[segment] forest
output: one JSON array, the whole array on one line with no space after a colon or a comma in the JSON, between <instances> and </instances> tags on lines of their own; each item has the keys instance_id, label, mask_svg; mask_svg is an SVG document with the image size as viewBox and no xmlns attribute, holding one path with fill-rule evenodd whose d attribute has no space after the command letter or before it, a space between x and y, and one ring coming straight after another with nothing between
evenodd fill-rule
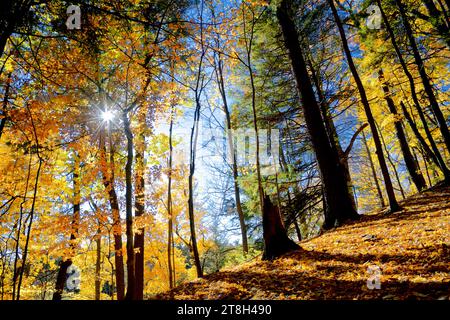
<instances>
[{"instance_id":1,"label":"forest","mask_svg":"<svg viewBox=\"0 0 450 320\"><path fill-rule=\"evenodd\" d=\"M450 0L114 0L2 0L0 4L0 300L297 299L450 299Z\"/></svg>"}]
</instances>

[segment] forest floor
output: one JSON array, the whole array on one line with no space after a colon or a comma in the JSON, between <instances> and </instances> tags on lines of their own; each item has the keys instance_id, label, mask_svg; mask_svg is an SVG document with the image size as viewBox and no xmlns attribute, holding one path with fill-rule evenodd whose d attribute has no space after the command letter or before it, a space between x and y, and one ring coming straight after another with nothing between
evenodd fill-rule
<instances>
[{"instance_id":1,"label":"forest floor","mask_svg":"<svg viewBox=\"0 0 450 320\"><path fill-rule=\"evenodd\" d=\"M158 299L349 299L450 299L450 187L435 187L411 197L401 202L402 211L391 214L381 211L365 215L358 221L324 233L318 237L300 242L301 250L290 253L274 261L261 261L260 257L241 265L218 272L179 286L168 292L157 296ZM379 289L368 289L368 282L375 284L373 271L378 267L381 272Z\"/></svg>"}]
</instances>

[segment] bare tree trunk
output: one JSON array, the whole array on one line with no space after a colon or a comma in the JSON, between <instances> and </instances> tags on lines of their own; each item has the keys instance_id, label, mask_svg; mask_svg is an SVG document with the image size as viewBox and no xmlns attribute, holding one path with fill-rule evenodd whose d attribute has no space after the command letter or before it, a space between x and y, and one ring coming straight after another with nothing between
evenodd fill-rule
<instances>
[{"instance_id":1,"label":"bare tree trunk","mask_svg":"<svg viewBox=\"0 0 450 320\"><path fill-rule=\"evenodd\" d=\"M31 0L16 1L12 0L5 0L7 1L2 1L2 5L0 15L0 58L2 58L7 42L9 38L24 21L25 16L30 12L30 8L35 2ZM2 71L0 70L0 76Z\"/></svg>"},{"instance_id":2,"label":"bare tree trunk","mask_svg":"<svg viewBox=\"0 0 450 320\"><path fill-rule=\"evenodd\" d=\"M364 87L354 63L342 23L337 12L334 0L327 0L332 11L340 36L346 58L350 69L358 89L365 112L376 148L376 152L385 184L385 186L389 201L390 211L393 212L398 211L400 207L396 199L392 183L384 156L380 139L370 107Z\"/></svg>"},{"instance_id":3,"label":"bare tree trunk","mask_svg":"<svg viewBox=\"0 0 450 320\"><path fill-rule=\"evenodd\" d=\"M200 109L201 107L199 99L196 103L196 107L194 117L194 122L191 130L190 145L190 168L188 182L189 193L188 202L188 208L190 225L191 239L191 247L198 277L203 277L203 272L199 256L195 227L194 202L193 196L194 190L194 178L195 168L196 150L198 134L199 127L198 129L200 114Z\"/></svg>"},{"instance_id":4,"label":"bare tree trunk","mask_svg":"<svg viewBox=\"0 0 450 320\"><path fill-rule=\"evenodd\" d=\"M441 0L437 0L437 2L438 2L442 12L445 19L444 21L449 29L450 31L450 0L444 0L447 5L448 6L445 6L443 1Z\"/></svg>"},{"instance_id":5,"label":"bare tree trunk","mask_svg":"<svg viewBox=\"0 0 450 320\"><path fill-rule=\"evenodd\" d=\"M424 89L429 100L431 108L438 122L441 133L448 151L450 152L450 132L447 125L446 121L437 101L432 85L426 71L426 69L415 40L408 18L406 14L404 5L401 0L395 0L396 3L399 9L405 31L410 43L413 53L414 58L417 65Z\"/></svg>"},{"instance_id":6,"label":"bare tree trunk","mask_svg":"<svg viewBox=\"0 0 450 320\"><path fill-rule=\"evenodd\" d=\"M337 134L336 128L330 114L329 106L323 94L321 85L315 69L310 59L308 59L307 62L311 71L312 78L316 89L319 100L319 104L322 115L332 148L334 148L339 155L339 159L344 169L344 173L347 181L347 187L349 191L349 194L353 194L352 182L348 162L348 155L345 154L339 141L339 138ZM356 204L354 198L355 197L351 197L355 210L356 212Z\"/></svg>"},{"instance_id":7,"label":"bare tree trunk","mask_svg":"<svg viewBox=\"0 0 450 320\"><path fill-rule=\"evenodd\" d=\"M383 148L386 154L386 157L388 161L392 168L392 170L397 181L398 187L399 185L399 190L403 199L405 199L406 198L404 190L399 176L398 171L389 153L389 150L387 149L387 145L384 138L383 134L377 123L375 121L376 126L378 129L379 134Z\"/></svg>"},{"instance_id":8,"label":"bare tree trunk","mask_svg":"<svg viewBox=\"0 0 450 320\"><path fill-rule=\"evenodd\" d=\"M68 257L62 257L63 259L60 265L55 286L55 291L53 294L53 300L61 300L67 275L67 270L72 264L72 259L75 254L76 246L76 240L78 236L79 225L80 219L80 186L79 178L80 174L80 159L75 150L74 152L73 182L73 215L71 224L70 245L70 252Z\"/></svg>"},{"instance_id":9,"label":"bare tree trunk","mask_svg":"<svg viewBox=\"0 0 450 320\"><path fill-rule=\"evenodd\" d=\"M282 30L284 40L292 66L292 70L296 80L297 89L301 98L301 103L304 115L321 174L322 181L324 188L326 207L325 216L326 221L324 227L331 228L337 224L341 224L348 220L354 220L359 218L348 190L345 174L337 152L333 150L325 127L323 123L319 108L306 67L296 28L292 19L291 4L289 0L282 0L277 10L277 18Z\"/></svg>"},{"instance_id":10,"label":"bare tree trunk","mask_svg":"<svg viewBox=\"0 0 450 320\"><path fill-rule=\"evenodd\" d=\"M378 4L383 21L389 34L390 39L403 70L408 79L409 84L414 105L418 113L428 140L432 149L434 153L435 159L439 162L439 166L443 173L447 182L450 181L450 171L449 171L433 138L430 131L425 117L419 102L413 76L409 70L398 45L392 28L383 8L380 0L377 0L377 4ZM419 135L415 133L425 150L429 149L423 139L419 139ZM405 109L402 105L402 109L405 110Z\"/></svg>"},{"instance_id":11,"label":"bare tree trunk","mask_svg":"<svg viewBox=\"0 0 450 320\"><path fill-rule=\"evenodd\" d=\"M135 217L143 216L145 211L145 191L144 168L145 166L144 155L146 147L144 129L146 125L146 115L144 110L139 110L138 121L139 125L138 132L136 136L135 148L136 152L135 157ZM142 227L138 229L134 237L135 261L135 300L143 300L144 284L144 249L145 228Z\"/></svg>"},{"instance_id":12,"label":"bare tree trunk","mask_svg":"<svg viewBox=\"0 0 450 320\"><path fill-rule=\"evenodd\" d=\"M446 18L445 11L442 12L438 10L433 0L423 0L428 12L430 17L431 18L426 21L430 22L442 38L446 44L450 50L450 32L449 27L446 22ZM442 3L439 4L442 5Z\"/></svg>"},{"instance_id":13,"label":"bare tree trunk","mask_svg":"<svg viewBox=\"0 0 450 320\"><path fill-rule=\"evenodd\" d=\"M103 184L108 196L108 199L110 204L113 223L112 230L113 228L114 248L115 272L116 281L117 297L118 300L123 300L125 295L124 265L123 258L122 231L121 220L119 212L119 206L117 194L115 190L115 182L114 184L115 176L114 149L110 135L110 150L109 169L106 158L106 151L104 131L100 134L100 168L101 168Z\"/></svg>"},{"instance_id":14,"label":"bare tree trunk","mask_svg":"<svg viewBox=\"0 0 450 320\"><path fill-rule=\"evenodd\" d=\"M367 143L367 141L364 132L362 132L363 142L365 146L369 161L373 178L374 178L375 185L377 190L378 197L380 202L380 206L383 207L385 206L385 202L383 196L378 179L376 172L376 170L372 159L371 152Z\"/></svg>"},{"instance_id":15,"label":"bare tree trunk","mask_svg":"<svg viewBox=\"0 0 450 320\"><path fill-rule=\"evenodd\" d=\"M204 86L204 75L202 74L203 66L203 62L206 54L206 50L203 41L204 41L203 24L203 10L204 2L201 0L200 23L201 53L198 66L194 91L195 97L195 103L194 120L190 136L190 160L188 184L189 191L188 202L188 208L191 237L191 248L198 277L203 277L203 272L198 250L195 226L194 201L194 179L196 155L197 142L199 130L199 123L201 107L201 97Z\"/></svg>"},{"instance_id":16,"label":"bare tree trunk","mask_svg":"<svg viewBox=\"0 0 450 320\"><path fill-rule=\"evenodd\" d=\"M96 300L100 300L101 298L101 243L102 245L101 238L102 238L101 231L101 221L99 217L100 213L97 206L93 200L91 198L90 205L94 212L98 217L98 224L97 233L95 238L96 244L96 252L95 275L95 294L94 299Z\"/></svg>"},{"instance_id":17,"label":"bare tree trunk","mask_svg":"<svg viewBox=\"0 0 450 320\"><path fill-rule=\"evenodd\" d=\"M255 18L253 10L252 11L252 19L251 24L250 31L247 30L245 11L244 6L242 6L243 10L243 20L244 38L246 53L246 58L247 60L244 64L247 69L249 73L252 97L251 101L253 120L252 118L255 134L256 156L256 168L258 187L258 192L261 212L263 210L264 198L264 193L262 185L262 180L260 166L260 146L259 139L258 120L256 108L256 90L252 65L252 49L254 36ZM247 36L248 32L249 34L249 39Z\"/></svg>"},{"instance_id":18,"label":"bare tree trunk","mask_svg":"<svg viewBox=\"0 0 450 320\"><path fill-rule=\"evenodd\" d=\"M8 120L7 113L7 108L9 101L8 102L9 96L10 87L11 79L11 73L9 73L7 78L6 83L5 91L2 103L2 107L1 114L2 118L0 120L0 139L1 139L4 128L6 124L7 118Z\"/></svg>"},{"instance_id":19,"label":"bare tree trunk","mask_svg":"<svg viewBox=\"0 0 450 320\"><path fill-rule=\"evenodd\" d=\"M258 192L260 203L260 207L263 214L262 218L263 222L264 248L263 259L271 260L289 251L300 248L293 241L288 238L280 214L279 207L274 207L269 197L264 195L264 191L262 185L262 179L260 165L260 147L259 138L258 119L256 107L256 89L254 79L252 64L252 46L254 34L254 21L252 21L250 33L250 39L247 40L247 35L245 34L244 36L246 44L247 62L246 66L249 72L252 95L251 101L252 105L253 125L255 133L256 155L256 168L258 187ZM245 29L245 22L244 24L244 31Z\"/></svg>"},{"instance_id":20,"label":"bare tree trunk","mask_svg":"<svg viewBox=\"0 0 450 320\"><path fill-rule=\"evenodd\" d=\"M445 2L447 6L447 11L450 11L450 0L445 0Z\"/></svg>"},{"instance_id":21,"label":"bare tree trunk","mask_svg":"<svg viewBox=\"0 0 450 320\"><path fill-rule=\"evenodd\" d=\"M295 215L294 214L293 221L294 227L296 232L297 238L299 242L302 241L302 237L300 227L297 220L297 216ZM288 204L289 208L292 208L292 201L289 188L285 191L287 191ZM280 155L282 160L283 158L282 162L285 161L284 158L284 154L280 145Z\"/></svg>"},{"instance_id":22,"label":"bare tree trunk","mask_svg":"<svg viewBox=\"0 0 450 320\"><path fill-rule=\"evenodd\" d=\"M133 140L133 135L131 130L127 112L123 112L122 117L127 143L127 160L125 170L125 174L126 190L125 194L126 204L126 232L127 242L126 246L127 256L127 291L125 296L125 300L135 300L135 294L136 282L135 279L135 257L133 239L134 241L133 220L133 212L132 208L133 204L132 198L133 194L132 175L133 153L133 149L134 145Z\"/></svg>"},{"instance_id":23,"label":"bare tree trunk","mask_svg":"<svg viewBox=\"0 0 450 320\"><path fill-rule=\"evenodd\" d=\"M450 171L447 167L431 135L431 133L426 125L424 127L425 132L432 147L433 151L430 148L420 133L415 123L407 109L403 101L401 101L400 104L403 113L406 119L416 137L420 143L425 153L427 159L431 159L441 171L444 175L445 181L450 181Z\"/></svg>"},{"instance_id":24,"label":"bare tree trunk","mask_svg":"<svg viewBox=\"0 0 450 320\"><path fill-rule=\"evenodd\" d=\"M420 153L424 162L425 170L429 185L430 186L432 186L432 183L429 171L428 164L427 164L428 162L427 157L424 151L423 152L423 148L418 148L418 150ZM417 160L417 156L415 152L414 151L414 155L416 158Z\"/></svg>"},{"instance_id":25,"label":"bare tree trunk","mask_svg":"<svg viewBox=\"0 0 450 320\"><path fill-rule=\"evenodd\" d=\"M26 240L25 245L23 249L22 267L19 273L19 279L18 283L16 300L20 300L20 294L22 281L24 272L26 265L26 261L28 254L28 249L31 232L35 211L35 207L37 196L39 180L43 162L43 158L41 157L40 150L40 146L34 121L30 110L27 105L27 110L29 114L33 132L36 148L36 154L38 158L38 166L35 178L33 196L32 203L28 219L29 220L27 229L26 234Z\"/></svg>"},{"instance_id":26,"label":"bare tree trunk","mask_svg":"<svg viewBox=\"0 0 450 320\"><path fill-rule=\"evenodd\" d=\"M248 248L247 227L246 227L244 214L242 208L240 196L240 190L238 180L238 170L236 152L233 139L231 121L226 92L224 79L223 74L223 62L221 58L221 53L217 53L218 59L216 69L216 75L220 93L222 98L223 104L223 110L226 116L227 134L228 146L230 157L232 162L232 166L235 198L236 204L236 208L238 215L240 224L242 241L242 246L244 254L248 253Z\"/></svg>"},{"instance_id":27,"label":"bare tree trunk","mask_svg":"<svg viewBox=\"0 0 450 320\"><path fill-rule=\"evenodd\" d=\"M18 278L19 272L17 264L18 264L19 256L20 241L22 233L22 227L23 223L22 222L24 215L24 206L27 198L28 192L29 183L31 176L31 167L33 154L30 153L27 172L27 176L25 184L25 188L20 206L19 217L17 223L17 230L15 242L14 255L13 271L12 288L12 300L16 299L16 289L17 289L16 285Z\"/></svg>"},{"instance_id":28,"label":"bare tree trunk","mask_svg":"<svg viewBox=\"0 0 450 320\"><path fill-rule=\"evenodd\" d=\"M174 267L172 264L172 256L174 255L173 248L174 244L173 231L173 222L172 199L172 185L173 147L172 139L173 129L173 125L174 107L172 104L171 109L170 119L169 134L169 145L168 174L168 187L167 200L168 222L168 244L167 248L168 262L169 288L172 289L175 283L174 274Z\"/></svg>"},{"instance_id":29,"label":"bare tree trunk","mask_svg":"<svg viewBox=\"0 0 450 320\"><path fill-rule=\"evenodd\" d=\"M97 230L96 247L96 257L95 278L95 300L101 300L101 294L100 296L101 288L101 273L100 275L101 269L101 238L100 229Z\"/></svg>"},{"instance_id":30,"label":"bare tree trunk","mask_svg":"<svg viewBox=\"0 0 450 320\"><path fill-rule=\"evenodd\" d=\"M294 224L296 232L297 237L299 242L302 241L302 237L299 225L297 220L295 217L294 222Z\"/></svg>"},{"instance_id":31,"label":"bare tree trunk","mask_svg":"<svg viewBox=\"0 0 450 320\"><path fill-rule=\"evenodd\" d=\"M426 183L424 178L421 173L417 163L413 157L407 141L405 133L403 129L402 124L398 117L397 109L392 99L388 84L385 80L382 68L379 71L379 79L382 85L382 88L384 92L386 101L390 111L393 115L395 119L395 126L397 138L398 138L402 153L407 169L418 191L421 191L426 188Z\"/></svg>"}]
</instances>

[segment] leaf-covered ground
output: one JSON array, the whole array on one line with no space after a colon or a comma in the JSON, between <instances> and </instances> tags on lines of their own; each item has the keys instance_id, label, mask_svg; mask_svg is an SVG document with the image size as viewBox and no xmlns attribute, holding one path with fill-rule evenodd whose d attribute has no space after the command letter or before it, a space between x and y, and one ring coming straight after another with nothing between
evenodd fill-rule
<instances>
[{"instance_id":1,"label":"leaf-covered ground","mask_svg":"<svg viewBox=\"0 0 450 320\"><path fill-rule=\"evenodd\" d=\"M159 299L441 299L450 299L450 187L439 187L416 195L402 202L403 211L393 214L377 213L365 216L359 221L325 233L318 237L300 243L302 250L294 252L272 262L262 261L258 258L253 261L209 275L204 278L180 286L167 293L158 296ZM375 265L381 269L380 289L368 289L367 282Z\"/></svg>"}]
</instances>

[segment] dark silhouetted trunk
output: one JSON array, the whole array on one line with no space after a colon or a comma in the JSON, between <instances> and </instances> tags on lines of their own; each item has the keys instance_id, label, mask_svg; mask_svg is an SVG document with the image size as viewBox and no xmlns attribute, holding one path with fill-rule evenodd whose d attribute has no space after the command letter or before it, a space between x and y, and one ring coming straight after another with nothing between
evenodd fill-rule
<instances>
[{"instance_id":1,"label":"dark silhouetted trunk","mask_svg":"<svg viewBox=\"0 0 450 320\"><path fill-rule=\"evenodd\" d=\"M126 186L125 190L126 210L126 235L127 241L126 245L127 257L127 290L125 298L127 300L135 300L135 290L136 286L135 277L135 260L134 245L133 216L133 199L132 201L133 193L132 176L133 154L134 143L133 142L133 137L127 112L123 112L122 118L127 142L127 159L125 169L125 182Z\"/></svg>"},{"instance_id":2,"label":"dark silhouetted trunk","mask_svg":"<svg viewBox=\"0 0 450 320\"><path fill-rule=\"evenodd\" d=\"M413 157L406 138L401 121L398 118L397 109L393 100L392 101L390 90L388 85L384 77L383 72L380 68L379 73L379 77L388 107L390 111L394 117L396 133L401 149L404 160L408 171L410 176L418 191L421 191L426 188L426 184L425 180L423 176L420 172L418 165Z\"/></svg>"},{"instance_id":3,"label":"dark silhouetted trunk","mask_svg":"<svg viewBox=\"0 0 450 320\"><path fill-rule=\"evenodd\" d=\"M321 86L315 69L310 59L307 60L309 66L314 84L316 88L317 94L320 102L319 103L322 115L332 148L334 148L339 155L339 159L344 169L345 176L347 181L347 187L349 191L349 194L353 194L353 190L351 177L348 162L348 156L349 155L345 154L339 141L339 138L332 118L330 113L330 109L328 104L323 94ZM356 205L353 195L352 197L351 197L356 212Z\"/></svg>"},{"instance_id":4,"label":"dark silhouetted trunk","mask_svg":"<svg viewBox=\"0 0 450 320\"><path fill-rule=\"evenodd\" d=\"M146 147L144 129L146 126L146 114L140 109L138 117L139 129L141 131L136 134L135 148L136 152L135 157L135 216L138 217L143 216L145 211L145 189L144 170L145 164L144 155ZM135 261L135 300L143 300L144 284L144 250L145 228L141 227L137 231L134 237Z\"/></svg>"},{"instance_id":5,"label":"dark silhouetted trunk","mask_svg":"<svg viewBox=\"0 0 450 320\"><path fill-rule=\"evenodd\" d=\"M263 223L264 247L263 260L272 260L290 251L299 249L300 247L287 236L280 214L279 207L274 205L270 200L269 196L265 196L263 204Z\"/></svg>"},{"instance_id":6,"label":"dark silhouetted trunk","mask_svg":"<svg viewBox=\"0 0 450 320\"><path fill-rule=\"evenodd\" d=\"M424 88L426 94L430 102L430 105L433 112L439 125L440 130L446 146L448 151L450 152L450 132L447 125L446 121L437 101L434 91L426 70L424 63L422 59L418 48L407 16L405 10L404 4L399 0L395 0L400 12L405 30L406 34L408 38L412 49L415 62L417 65L418 69Z\"/></svg>"},{"instance_id":7,"label":"dark silhouetted trunk","mask_svg":"<svg viewBox=\"0 0 450 320\"><path fill-rule=\"evenodd\" d=\"M302 237L299 225L297 220L295 217L294 221L294 225L296 232L296 236L297 234L298 241L302 241Z\"/></svg>"},{"instance_id":8,"label":"dark silhouetted trunk","mask_svg":"<svg viewBox=\"0 0 450 320\"><path fill-rule=\"evenodd\" d=\"M246 22L245 11L243 8L242 12L243 30L243 39L245 46L245 51L246 61L243 63L248 72L250 82L251 92L251 101L252 119L253 127L255 135L255 145L256 149L255 160L257 180L259 202L261 211L263 210L264 194L262 185L262 181L260 161L260 148L258 119L256 107L256 91L253 67L252 66L252 56L253 44L255 33L255 25L256 23L255 12L250 9L249 10L251 13L252 17L250 21L250 27Z\"/></svg>"},{"instance_id":9,"label":"dark silhouetted trunk","mask_svg":"<svg viewBox=\"0 0 450 320\"><path fill-rule=\"evenodd\" d=\"M11 73L9 73L6 82L5 91L2 103L1 117L0 122L0 139L1 139L4 128L6 124L7 118L8 120L7 112L7 108L9 101L8 102L11 82Z\"/></svg>"},{"instance_id":10,"label":"dark silhouetted trunk","mask_svg":"<svg viewBox=\"0 0 450 320\"><path fill-rule=\"evenodd\" d=\"M24 271L27 265L28 250L31 233L32 226L34 221L35 207L37 198L38 188L40 176L42 165L44 161L40 153L40 146L38 137L32 114L27 104L26 108L28 112L33 130L33 134L34 138L36 154L38 159L38 165L35 177L34 185L32 202L29 214L27 218L28 220L28 224L26 232L26 238L24 247L22 253L23 251L22 265L18 274L18 283L16 300L20 300L20 294ZM13 297L14 300L14 294Z\"/></svg>"},{"instance_id":11,"label":"dark silhouetted trunk","mask_svg":"<svg viewBox=\"0 0 450 320\"><path fill-rule=\"evenodd\" d=\"M67 272L68 268L72 265L72 260L68 258L60 263L60 264L56 280L55 289L52 300L60 300L62 299L62 295L65 285L67 276Z\"/></svg>"},{"instance_id":12,"label":"dark silhouetted trunk","mask_svg":"<svg viewBox=\"0 0 450 320\"><path fill-rule=\"evenodd\" d=\"M381 188L379 182L376 172L376 170L372 159L371 152L367 143L367 141L364 132L362 132L363 144L364 142L365 148L367 153L372 175L373 176L377 192L378 198L380 202L380 206L383 207L385 206L385 203Z\"/></svg>"},{"instance_id":13,"label":"dark silhouetted trunk","mask_svg":"<svg viewBox=\"0 0 450 320\"><path fill-rule=\"evenodd\" d=\"M360 95L362 104L366 115L367 121L369 124L376 149L376 152L380 167L383 176L385 187L389 201L390 211L394 212L399 210L399 205L396 199L394 190L386 162L384 156L382 146L373 115L372 114L365 90L355 65L353 59L345 33L343 25L340 19L335 5L334 0L328 0L331 9L338 29L346 58L351 72L354 79Z\"/></svg>"},{"instance_id":14,"label":"dark silhouetted trunk","mask_svg":"<svg viewBox=\"0 0 450 320\"><path fill-rule=\"evenodd\" d=\"M173 150L173 144L172 140L173 130L173 125L174 107L172 104L171 111L170 119L169 136L169 145L168 174L168 187L167 200L168 222L168 247L167 245L168 263L169 285L170 289L174 288L175 282L175 273L173 261L174 253L173 221L172 200L172 184Z\"/></svg>"},{"instance_id":15,"label":"dark silhouetted trunk","mask_svg":"<svg viewBox=\"0 0 450 320\"><path fill-rule=\"evenodd\" d=\"M203 273L198 250L196 234L195 226L194 203L193 192L194 194L194 178L195 168L196 150L198 134L198 128L200 113L200 102L199 99L196 103L196 107L194 117L194 122L191 130L190 143L190 167L188 183L189 192L188 203L188 209L190 226L191 238L191 247L198 277L203 277Z\"/></svg>"},{"instance_id":16,"label":"dark silhouetted trunk","mask_svg":"<svg viewBox=\"0 0 450 320\"><path fill-rule=\"evenodd\" d=\"M450 50L450 32L449 27L446 22L446 17L445 12L438 10L433 0L423 0L428 12L430 17L431 18L426 20L431 23L446 44Z\"/></svg>"},{"instance_id":17,"label":"dark silhouetted trunk","mask_svg":"<svg viewBox=\"0 0 450 320\"><path fill-rule=\"evenodd\" d=\"M398 172L398 171L391 157L386 143L382 132L376 121L375 120L376 127L377 127L381 142L388 161L391 166L392 170L397 181L398 187L400 192L403 199L407 198L406 197Z\"/></svg>"},{"instance_id":18,"label":"dark silhouetted trunk","mask_svg":"<svg viewBox=\"0 0 450 320\"><path fill-rule=\"evenodd\" d=\"M354 202L348 188L345 170L340 161L339 156L336 151L332 148L320 111L307 70L294 21L292 17L290 1L282 0L277 10L277 18L282 30L285 44L288 52L293 74L295 77L298 93L301 98L301 103L307 127L316 156L324 189L325 200L326 204L324 228L330 228L343 223L348 220L355 220L359 217L354 207Z\"/></svg>"},{"instance_id":19,"label":"dark silhouetted trunk","mask_svg":"<svg viewBox=\"0 0 450 320\"><path fill-rule=\"evenodd\" d=\"M14 32L14 31L24 23L26 15L30 12L31 5L36 3L31 0L24 0L20 1L14 0L3 0L0 9L0 58L2 58L7 42L9 38Z\"/></svg>"},{"instance_id":20,"label":"dark silhouetted trunk","mask_svg":"<svg viewBox=\"0 0 450 320\"><path fill-rule=\"evenodd\" d=\"M101 269L101 236L100 231L99 229L97 233L96 244L96 255L95 276L95 300L100 300L100 293L101 287L100 289L101 283L101 273L100 275Z\"/></svg>"},{"instance_id":21,"label":"dark silhouetted trunk","mask_svg":"<svg viewBox=\"0 0 450 320\"><path fill-rule=\"evenodd\" d=\"M110 135L109 167L106 158L106 151L104 131L100 134L100 166L102 174L103 185L107 193L110 206L113 224L112 228L114 241L114 253L115 271L117 295L117 300L123 300L125 295L124 265L123 258L122 230L118 199L114 183L115 177L114 150Z\"/></svg>"},{"instance_id":22,"label":"dark silhouetted trunk","mask_svg":"<svg viewBox=\"0 0 450 320\"><path fill-rule=\"evenodd\" d=\"M442 158L440 153L436 146L429 130L425 130L428 137L428 140L432 142L431 144L437 153L433 152L428 145L425 140L420 133L418 128L407 109L403 101L401 101L400 104L403 113L414 134L420 143L425 154L425 158L427 161L432 160L441 171L444 175L446 181L450 181L450 172Z\"/></svg>"},{"instance_id":23,"label":"dark silhouetted trunk","mask_svg":"<svg viewBox=\"0 0 450 320\"><path fill-rule=\"evenodd\" d=\"M445 177L446 181L450 181L450 172L447 168L438 149L429 129L427 122L419 102L415 85L413 76L409 70L405 60L404 59L396 40L395 35L386 14L385 13L380 0L377 0L381 15L386 28L389 34L390 39L403 70L408 79L410 87L411 93L411 98L413 99L414 105L418 113L428 140L433 151L434 155L432 158L433 160L438 161L438 165L443 173ZM426 152L429 153L425 150L429 149L424 140L419 138L420 134L415 133L416 137L418 138ZM412 122L408 121L411 125ZM403 110L407 110L402 107Z\"/></svg>"},{"instance_id":24,"label":"dark silhouetted trunk","mask_svg":"<svg viewBox=\"0 0 450 320\"><path fill-rule=\"evenodd\" d=\"M204 2L201 0L200 19L200 31L201 53L199 60L196 77L196 82L194 90L195 102L194 121L191 129L190 138L190 157L189 166L188 189L189 193L188 198L188 211L191 237L190 248L193 256L197 274L198 277L203 277L203 271L198 249L195 225L194 200L194 180L197 143L199 131L199 124L201 108L201 97L204 86L204 75L202 74L203 66L203 62L206 54L206 50L203 41L204 41L203 26L203 10Z\"/></svg>"}]
</instances>

